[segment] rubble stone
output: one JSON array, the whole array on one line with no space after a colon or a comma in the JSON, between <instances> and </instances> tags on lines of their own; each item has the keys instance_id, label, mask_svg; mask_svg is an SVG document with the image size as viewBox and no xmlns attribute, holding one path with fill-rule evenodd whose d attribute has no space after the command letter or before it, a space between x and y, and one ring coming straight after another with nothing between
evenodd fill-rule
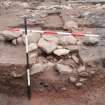
<instances>
[{"instance_id":1,"label":"rubble stone","mask_svg":"<svg viewBox=\"0 0 105 105\"><path fill-rule=\"evenodd\" d=\"M89 75L89 73L85 71L83 72L81 72L80 71L79 76L84 77L88 77Z\"/></svg>"},{"instance_id":2,"label":"rubble stone","mask_svg":"<svg viewBox=\"0 0 105 105\"><path fill-rule=\"evenodd\" d=\"M69 54L70 50L64 49L57 49L56 51L55 49L53 53L58 56L66 55Z\"/></svg>"},{"instance_id":3,"label":"rubble stone","mask_svg":"<svg viewBox=\"0 0 105 105\"><path fill-rule=\"evenodd\" d=\"M32 75L43 72L44 70L44 66L42 64L38 63L39 64L34 64L31 68L30 75Z\"/></svg>"},{"instance_id":4,"label":"rubble stone","mask_svg":"<svg viewBox=\"0 0 105 105\"><path fill-rule=\"evenodd\" d=\"M62 59L58 61L60 64L67 65L73 68L73 73L77 73L77 71L78 65L70 58L64 60Z\"/></svg>"},{"instance_id":5,"label":"rubble stone","mask_svg":"<svg viewBox=\"0 0 105 105\"><path fill-rule=\"evenodd\" d=\"M72 21L69 21L65 22L65 24L63 28L69 30L73 31L78 29L78 24L76 22Z\"/></svg>"},{"instance_id":6,"label":"rubble stone","mask_svg":"<svg viewBox=\"0 0 105 105\"><path fill-rule=\"evenodd\" d=\"M85 17L89 22L90 23L89 26L93 27L91 26L99 28L105 27L105 11L99 11L91 13Z\"/></svg>"},{"instance_id":7,"label":"rubble stone","mask_svg":"<svg viewBox=\"0 0 105 105\"><path fill-rule=\"evenodd\" d=\"M16 78L20 78L26 73L16 73L14 70L11 74L12 77Z\"/></svg>"},{"instance_id":8,"label":"rubble stone","mask_svg":"<svg viewBox=\"0 0 105 105\"><path fill-rule=\"evenodd\" d=\"M71 51L69 52L78 52L79 50L79 46L75 45L69 45L71 46L67 46L65 47Z\"/></svg>"},{"instance_id":9,"label":"rubble stone","mask_svg":"<svg viewBox=\"0 0 105 105\"><path fill-rule=\"evenodd\" d=\"M89 73L93 75L94 73L95 75L96 71L92 71L92 69Z\"/></svg>"},{"instance_id":10,"label":"rubble stone","mask_svg":"<svg viewBox=\"0 0 105 105\"><path fill-rule=\"evenodd\" d=\"M83 84L80 82L79 82L74 85L77 87L81 87Z\"/></svg>"},{"instance_id":11,"label":"rubble stone","mask_svg":"<svg viewBox=\"0 0 105 105\"><path fill-rule=\"evenodd\" d=\"M51 69L56 65L50 62L49 62L45 64L44 65L45 70L50 70Z\"/></svg>"},{"instance_id":12,"label":"rubble stone","mask_svg":"<svg viewBox=\"0 0 105 105\"><path fill-rule=\"evenodd\" d=\"M99 37L84 37L83 42L85 45L97 45L95 44L99 43Z\"/></svg>"},{"instance_id":13,"label":"rubble stone","mask_svg":"<svg viewBox=\"0 0 105 105\"><path fill-rule=\"evenodd\" d=\"M58 45L57 48L58 49L63 49L63 46Z\"/></svg>"},{"instance_id":14,"label":"rubble stone","mask_svg":"<svg viewBox=\"0 0 105 105\"><path fill-rule=\"evenodd\" d=\"M29 32L28 35L28 44L32 43L36 43L40 40L41 36L41 34L39 33ZM24 34L23 38L24 44L25 42L25 36Z\"/></svg>"},{"instance_id":15,"label":"rubble stone","mask_svg":"<svg viewBox=\"0 0 105 105\"><path fill-rule=\"evenodd\" d=\"M75 83L77 80L77 78L75 77L69 77L69 79L71 83Z\"/></svg>"},{"instance_id":16,"label":"rubble stone","mask_svg":"<svg viewBox=\"0 0 105 105\"><path fill-rule=\"evenodd\" d=\"M48 40L46 41L51 41L57 43L59 42L59 40L56 36L46 35L48 34L44 35L43 34L43 39Z\"/></svg>"},{"instance_id":17,"label":"rubble stone","mask_svg":"<svg viewBox=\"0 0 105 105\"><path fill-rule=\"evenodd\" d=\"M61 74L69 74L73 72L73 68L70 67L66 65L60 64L56 64L55 68L56 68L57 71Z\"/></svg>"},{"instance_id":18,"label":"rubble stone","mask_svg":"<svg viewBox=\"0 0 105 105\"><path fill-rule=\"evenodd\" d=\"M59 44L62 45L75 45L77 41L77 39L73 36L61 36L59 39Z\"/></svg>"},{"instance_id":19,"label":"rubble stone","mask_svg":"<svg viewBox=\"0 0 105 105\"><path fill-rule=\"evenodd\" d=\"M0 34L4 37L6 41L10 41L20 36L21 35L23 34L20 32L14 32L6 30L3 31L1 31Z\"/></svg>"},{"instance_id":20,"label":"rubble stone","mask_svg":"<svg viewBox=\"0 0 105 105\"><path fill-rule=\"evenodd\" d=\"M79 80L80 82L84 82L87 81L87 78L80 78Z\"/></svg>"},{"instance_id":21,"label":"rubble stone","mask_svg":"<svg viewBox=\"0 0 105 105\"><path fill-rule=\"evenodd\" d=\"M72 59L77 63L79 63L79 59L76 55L72 55Z\"/></svg>"},{"instance_id":22,"label":"rubble stone","mask_svg":"<svg viewBox=\"0 0 105 105\"><path fill-rule=\"evenodd\" d=\"M60 17L56 15L51 16L53 15L47 17L43 26L45 27L56 28L61 28L63 25L62 21Z\"/></svg>"},{"instance_id":23,"label":"rubble stone","mask_svg":"<svg viewBox=\"0 0 105 105\"><path fill-rule=\"evenodd\" d=\"M27 2L23 2L23 4L21 1L20 5L24 8L29 8L30 7L28 3Z\"/></svg>"},{"instance_id":24,"label":"rubble stone","mask_svg":"<svg viewBox=\"0 0 105 105\"><path fill-rule=\"evenodd\" d=\"M37 44L34 43L30 43L28 47L29 52L30 52L37 49L38 48Z\"/></svg>"},{"instance_id":25,"label":"rubble stone","mask_svg":"<svg viewBox=\"0 0 105 105\"><path fill-rule=\"evenodd\" d=\"M30 52L32 53L29 53L29 60L30 64L35 64L37 60L38 54L34 52Z\"/></svg>"},{"instance_id":26,"label":"rubble stone","mask_svg":"<svg viewBox=\"0 0 105 105\"><path fill-rule=\"evenodd\" d=\"M18 37L20 38L17 38L17 43L20 44L24 44L23 41L22 37Z\"/></svg>"},{"instance_id":27,"label":"rubble stone","mask_svg":"<svg viewBox=\"0 0 105 105\"><path fill-rule=\"evenodd\" d=\"M12 39L12 44L16 46L17 44L17 40L15 38L13 41Z\"/></svg>"},{"instance_id":28,"label":"rubble stone","mask_svg":"<svg viewBox=\"0 0 105 105\"><path fill-rule=\"evenodd\" d=\"M82 13L80 17L83 18L87 17L91 12L87 11L83 12L85 13Z\"/></svg>"},{"instance_id":29,"label":"rubble stone","mask_svg":"<svg viewBox=\"0 0 105 105\"><path fill-rule=\"evenodd\" d=\"M105 53L104 55L105 50L104 46L93 46L92 48L88 47L85 48L87 49L81 49L79 53L81 58L84 62L97 61L99 59L105 58ZM101 55L100 53L101 51Z\"/></svg>"},{"instance_id":30,"label":"rubble stone","mask_svg":"<svg viewBox=\"0 0 105 105\"><path fill-rule=\"evenodd\" d=\"M40 48L48 54L52 53L55 49L56 49L57 45L56 43L51 41L47 41L42 38L41 38L38 43L38 47Z\"/></svg>"},{"instance_id":31,"label":"rubble stone","mask_svg":"<svg viewBox=\"0 0 105 105\"><path fill-rule=\"evenodd\" d=\"M87 71L86 70L86 69L85 65L80 65L78 69L79 74L81 72Z\"/></svg>"}]
</instances>

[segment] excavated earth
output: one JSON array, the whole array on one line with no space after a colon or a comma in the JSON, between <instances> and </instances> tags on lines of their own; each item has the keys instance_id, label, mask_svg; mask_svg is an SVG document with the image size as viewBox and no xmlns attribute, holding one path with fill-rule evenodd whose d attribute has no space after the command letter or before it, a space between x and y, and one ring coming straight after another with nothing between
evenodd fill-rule
<instances>
[{"instance_id":1,"label":"excavated earth","mask_svg":"<svg viewBox=\"0 0 105 105\"><path fill-rule=\"evenodd\" d=\"M10 42L5 42L2 36L0 38L0 94L0 105L50 105L48 104L55 105L104 105L105 101L104 99L105 97L105 56L104 51L105 53L105 33L104 26L105 28L104 21L104 11L105 7L102 1L102 4L92 3L87 4L81 3L75 3L69 6L70 10L63 10L58 8L58 10L50 10L42 11L40 8L35 9L34 5L44 5L45 2L38 4L38 2L34 3L28 3L31 5L24 4L24 1L20 2L14 1L11 2L7 1L7 3L2 4L0 8L0 30L1 32L11 27L22 28L24 27L22 15L32 16L31 24L29 22L29 27L33 29L55 30L60 31L66 31L71 32L80 31L89 33L91 32L100 35L100 41L97 45L93 46L87 46L79 44L79 53L81 62L86 66L86 72L81 76L78 74L76 74L76 83L74 83L74 78L70 82L70 75L60 74L57 70L46 68L46 71L37 73L31 76L31 80L32 98L30 101L27 98L27 90L26 67L26 63L25 46L23 43L15 44ZM30 68L33 64L33 61L39 63L41 62L43 64L49 61L52 63L64 62L68 58L64 57L60 58L52 54L50 55L40 51L39 48L38 53L41 55L34 59L30 59ZM65 23L70 20L74 21L78 24L73 24L74 27L69 26L69 29L63 27ZM34 13L37 14L37 9L41 11L41 15L39 13L38 17L34 17ZM66 62L68 64L72 63L71 60ZM64 5L66 5L66 2L60 2ZM51 5L54 3L48 3ZM35 50L34 54L37 53ZM99 20L102 19L103 21Z\"/></svg>"}]
</instances>

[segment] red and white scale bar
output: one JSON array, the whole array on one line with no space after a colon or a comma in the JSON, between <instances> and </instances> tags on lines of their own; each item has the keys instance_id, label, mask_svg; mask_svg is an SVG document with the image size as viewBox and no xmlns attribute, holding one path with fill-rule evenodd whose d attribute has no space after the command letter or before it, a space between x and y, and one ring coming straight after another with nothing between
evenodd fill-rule
<instances>
[{"instance_id":1,"label":"red and white scale bar","mask_svg":"<svg viewBox=\"0 0 105 105\"><path fill-rule=\"evenodd\" d=\"M45 34L52 35L65 35L69 36L67 35L78 36L82 36L95 37L99 37L99 35L93 34L86 34L82 32L75 32L73 33L63 32L49 31L38 30L34 30L30 29L29 31L29 29L26 31L31 32L33 32ZM24 29L20 28L14 28L10 29L7 30L14 32L20 32L18 31L23 32L24 32Z\"/></svg>"}]
</instances>

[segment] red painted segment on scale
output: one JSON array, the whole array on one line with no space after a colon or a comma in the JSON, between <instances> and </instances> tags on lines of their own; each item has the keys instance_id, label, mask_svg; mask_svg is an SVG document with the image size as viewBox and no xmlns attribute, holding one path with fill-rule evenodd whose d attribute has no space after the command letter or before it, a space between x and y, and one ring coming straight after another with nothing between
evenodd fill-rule
<instances>
[{"instance_id":1,"label":"red painted segment on scale","mask_svg":"<svg viewBox=\"0 0 105 105\"><path fill-rule=\"evenodd\" d=\"M36 32L44 34L53 35L57 35L55 34L62 35L72 35L77 37L82 36L98 36L100 35L87 34L86 34L82 32L75 32L71 33L65 32L58 32L50 31L36 30L27 30L31 32ZM21 31L24 32L24 29L14 28L10 29L7 30L15 32Z\"/></svg>"},{"instance_id":2,"label":"red painted segment on scale","mask_svg":"<svg viewBox=\"0 0 105 105\"><path fill-rule=\"evenodd\" d=\"M17 28L13 28L11 29L6 29L9 31L14 31L12 32L19 31L21 30Z\"/></svg>"},{"instance_id":3,"label":"red painted segment on scale","mask_svg":"<svg viewBox=\"0 0 105 105\"><path fill-rule=\"evenodd\" d=\"M61 34L59 32L49 31L37 30L30 30L30 32L33 31L33 32L37 32L45 34L49 34L50 36L50 34L54 35L57 34ZM12 32L19 31L23 31L23 29L13 28L11 29L7 29L10 31L14 31ZM62 32L65 34L72 34L70 33Z\"/></svg>"},{"instance_id":4,"label":"red painted segment on scale","mask_svg":"<svg viewBox=\"0 0 105 105\"><path fill-rule=\"evenodd\" d=\"M82 32L75 32L71 34L74 36L82 36L86 35Z\"/></svg>"}]
</instances>

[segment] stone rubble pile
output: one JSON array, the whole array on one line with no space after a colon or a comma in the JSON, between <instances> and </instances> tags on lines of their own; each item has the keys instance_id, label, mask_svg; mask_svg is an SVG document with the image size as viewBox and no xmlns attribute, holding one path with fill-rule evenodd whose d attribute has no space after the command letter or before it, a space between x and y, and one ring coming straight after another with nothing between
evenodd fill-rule
<instances>
[{"instance_id":1,"label":"stone rubble pile","mask_svg":"<svg viewBox=\"0 0 105 105\"><path fill-rule=\"evenodd\" d=\"M63 75L67 76L69 82L74 84L77 87L81 87L90 76L96 73L97 70L95 68L92 73L88 70L85 64L82 60L79 54L79 49L81 45L78 45L78 39L73 36L54 35L50 35L46 34L43 35L39 33L30 32L28 33L29 57L30 55L31 70L30 75L34 75L45 72L46 70L50 70L49 71L53 69L54 72L58 73L58 76ZM20 44L21 41L22 45L25 45L25 38L24 34L20 33L21 34L9 33L8 31L4 33L4 30L2 33L5 39L5 40L10 41L13 45L17 45ZM13 77L15 78L19 78L21 76L25 74L19 74L13 73ZM95 44L97 42L96 40ZM92 43L94 43L93 41Z\"/></svg>"},{"instance_id":2,"label":"stone rubble pile","mask_svg":"<svg viewBox=\"0 0 105 105\"><path fill-rule=\"evenodd\" d=\"M51 35L45 34L43 35L39 33L29 32L28 35L28 43L29 53L30 59L29 57L31 69L30 75L44 74L46 72L51 72L52 74L52 71L56 73L58 77L66 76L68 82L73 84L77 87L79 87L83 86L90 76L92 76L97 72L97 68L90 66L93 64L90 64L86 65L84 61L81 57L79 53L80 47L85 45L87 46L91 46L96 45L100 42L98 37L85 37L79 40L73 36L69 36L59 35L61 36L55 35ZM74 32L79 30L80 26L84 25L85 26L91 26L98 27L100 28L105 26L104 23L104 16L105 18L104 12L96 13L91 13L90 11L84 12L82 11L81 15L76 12L70 13L74 9L71 4L65 5L60 6L56 4L53 3L55 2L50 2L50 5L46 2L41 3L41 4L32 10L28 10L30 8L28 3L22 2L24 3L18 2L13 5L18 5L24 7L22 8L27 8L27 11L29 11L29 12L28 16L32 18L28 21L34 22L37 27L38 24L41 29L52 29L56 30L60 29L61 30L70 32ZM20 45L25 45L25 37L24 33L20 32L11 32L8 30L4 31L0 31L0 40L4 41L9 42L13 45L17 46ZM25 73L19 74L13 72L12 75L14 78L18 78L22 77ZM79 24L78 20L82 18L83 19L85 20L82 20ZM100 5L96 5L96 8L102 7ZM88 22L83 24L83 21L88 20ZM68 8L68 10L65 10L66 5ZM9 6L12 3L8 3Z\"/></svg>"}]
</instances>

